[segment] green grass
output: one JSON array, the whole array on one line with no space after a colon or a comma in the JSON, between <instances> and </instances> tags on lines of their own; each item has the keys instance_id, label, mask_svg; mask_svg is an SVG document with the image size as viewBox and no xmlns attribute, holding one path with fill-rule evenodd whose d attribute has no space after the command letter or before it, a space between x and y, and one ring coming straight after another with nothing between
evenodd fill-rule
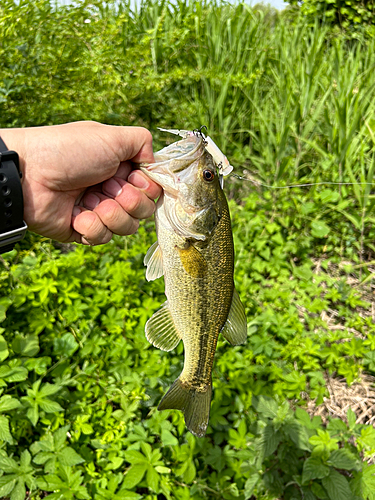
<instances>
[{"instance_id":1,"label":"green grass","mask_svg":"<svg viewBox=\"0 0 375 500\"><path fill-rule=\"evenodd\" d=\"M142 2L133 12L127 2L83 2L74 7L56 7L45 0L15 2L3 0L0 7L0 126L37 126L89 118L118 125L145 125L153 131L156 149L172 139L159 132L156 127L194 129L203 124L234 165L236 173L257 182L226 179L225 187L230 199L236 254L235 282L248 313L248 344L233 348L220 339L215 363L213 404L207 436L199 440L187 433L180 412L159 413L156 408L161 396L182 369L182 346L167 354L149 346L144 336L144 323L164 300L162 279L147 284L142 260L155 237L152 221L143 224L138 234L97 248L72 247L64 254L54 244L32 234L0 263L0 496L11 500L40 499L46 491L50 499L134 500L244 499L261 500L375 500L375 466L366 464L375 454L375 432L373 427L355 423L356 415L348 410L346 422L332 418L327 427L304 411L308 397L320 403L327 394L325 376L340 376L352 385L364 372L375 375L375 330L368 300L373 285L370 262L374 261L374 88L375 41L373 28L358 31L357 41L322 26L309 27L303 19L261 8L215 2ZM331 330L323 313L334 310L336 330ZM274 189L304 183L316 183L309 187Z\"/></svg>"}]
</instances>

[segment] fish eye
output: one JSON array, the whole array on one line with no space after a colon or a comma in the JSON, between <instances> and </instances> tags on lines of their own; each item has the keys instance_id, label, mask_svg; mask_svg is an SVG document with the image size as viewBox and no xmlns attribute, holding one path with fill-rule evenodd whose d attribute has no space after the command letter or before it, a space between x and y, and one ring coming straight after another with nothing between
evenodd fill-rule
<instances>
[{"instance_id":1,"label":"fish eye","mask_svg":"<svg viewBox=\"0 0 375 500\"><path fill-rule=\"evenodd\" d=\"M203 171L203 176L204 180L208 181L209 182L213 181L215 176L213 172L211 170L207 169Z\"/></svg>"}]
</instances>

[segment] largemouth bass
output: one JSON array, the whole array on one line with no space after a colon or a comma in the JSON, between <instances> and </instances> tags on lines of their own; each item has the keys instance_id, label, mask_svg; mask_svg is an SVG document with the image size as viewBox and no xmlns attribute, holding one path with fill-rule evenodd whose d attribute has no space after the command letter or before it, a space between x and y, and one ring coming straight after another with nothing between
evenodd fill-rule
<instances>
[{"instance_id":1,"label":"largemouth bass","mask_svg":"<svg viewBox=\"0 0 375 500\"><path fill-rule=\"evenodd\" d=\"M234 346L246 342L247 329L245 311L234 285L233 277L234 267L234 251L229 210L225 195L220 185L216 167L211 156L205 149L203 137L192 135L167 147L155 154L156 163L140 167L149 177L162 186L163 192L157 203L155 215L157 240L148 251L144 261L147 266L146 279L152 280L164 275L167 301L148 321L145 328L148 341L156 347L166 351L173 350L182 339L184 346L184 369L160 402L158 409L178 409L184 412L185 422L190 432L199 437L204 436L209 420L212 386L211 377L214 358L219 332Z\"/></svg>"}]
</instances>

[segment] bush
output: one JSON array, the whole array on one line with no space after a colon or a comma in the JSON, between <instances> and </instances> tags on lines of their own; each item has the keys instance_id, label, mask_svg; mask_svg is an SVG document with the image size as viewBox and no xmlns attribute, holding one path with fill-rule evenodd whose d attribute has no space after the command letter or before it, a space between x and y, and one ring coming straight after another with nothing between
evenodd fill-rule
<instances>
[{"instance_id":1,"label":"bush","mask_svg":"<svg viewBox=\"0 0 375 500\"><path fill-rule=\"evenodd\" d=\"M299 5L301 8L301 14L312 21L318 20L325 23L338 26L341 28L348 28L354 26L360 27L364 25L371 25L375 23L375 2L372 0L309 0L302 1L298 0L291 0L287 3L291 5Z\"/></svg>"}]
</instances>

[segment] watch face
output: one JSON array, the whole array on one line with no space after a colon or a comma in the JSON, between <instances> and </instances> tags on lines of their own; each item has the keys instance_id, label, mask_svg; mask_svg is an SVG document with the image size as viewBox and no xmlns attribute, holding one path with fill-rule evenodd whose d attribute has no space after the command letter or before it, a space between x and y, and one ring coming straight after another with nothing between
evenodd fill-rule
<instances>
[{"instance_id":1,"label":"watch face","mask_svg":"<svg viewBox=\"0 0 375 500\"><path fill-rule=\"evenodd\" d=\"M0 137L0 166L1 170L0 175L0 253L4 253L13 249L14 245L23 238L27 230L27 226L23 220L23 197L19 166L19 158L17 153L13 151L8 151L5 144Z\"/></svg>"}]
</instances>

